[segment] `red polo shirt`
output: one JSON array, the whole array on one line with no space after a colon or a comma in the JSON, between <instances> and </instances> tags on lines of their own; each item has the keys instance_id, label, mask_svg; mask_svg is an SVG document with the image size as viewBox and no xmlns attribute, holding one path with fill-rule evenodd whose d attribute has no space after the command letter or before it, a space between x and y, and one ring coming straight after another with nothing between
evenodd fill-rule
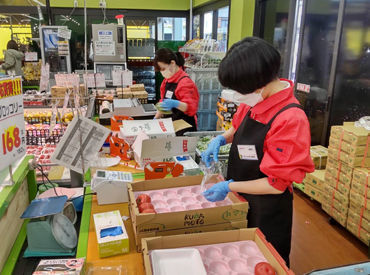
<instances>
[{"instance_id":1,"label":"red polo shirt","mask_svg":"<svg viewBox=\"0 0 370 275\"><path fill-rule=\"evenodd\" d=\"M189 78L187 73L180 68L178 72L169 79L164 79L162 83L160 88L161 96L161 101L163 101L166 92L165 87L167 82L171 83L175 83L179 82L175 91L175 95L178 100L187 104L188 107L185 114L192 117L195 116L198 110L199 97L199 93L196 84ZM185 78L181 79L183 76L188 76ZM180 78L181 80L179 83Z\"/></svg>"},{"instance_id":2,"label":"red polo shirt","mask_svg":"<svg viewBox=\"0 0 370 275\"><path fill-rule=\"evenodd\" d=\"M314 164L310 156L310 151L311 139L309 122L303 110L296 108L290 108L277 116L272 124L270 129L267 134L264 143L264 155L260 165L260 170L268 176L268 180L271 186L281 191L285 191L287 187L292 191L292 181L299 183L304 179L306 173L314 172ZM262 123L267 124L272 117L282 108L292 103L299 103L293 93L293 83L285 79L280 80L289 83L289 87L273 95L259 103L252 108L251 115L252 118ZM245 104L241 104L236 114L234 115L232 123L234 128L238 129L245 116L251 107Z\"/></svg>"}]
</instances>

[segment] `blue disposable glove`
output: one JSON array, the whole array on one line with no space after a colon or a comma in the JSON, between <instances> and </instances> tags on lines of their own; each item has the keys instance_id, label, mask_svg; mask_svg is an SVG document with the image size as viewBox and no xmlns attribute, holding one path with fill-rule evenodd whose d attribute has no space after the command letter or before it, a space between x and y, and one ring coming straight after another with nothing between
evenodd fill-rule
<instances>
[{"instance_id":1,"label":"blue disposable glove","mask_svg":"<svg viewBox=\"0 0 370 275\"><path fill-rule=\"evenodd\" d=\"M180 102L180 101L172 99L165 99L163 100L165 101L161 102L161 106L165 111L169 111L174 108L177 108L179 106Z\"/></svg>"},{"instance_id":2,"label":"blue disposable glove","mask_svg":"<svg viewBox=\"0 0 370 275\"><path fill-rule=\"evenodd\" d=\"M218 154L221 146L225 145L226 144L226 140L224 136L220 135L216 137L209 143L207 150L202 153L201 155L202 161L207 165L205 166L209 167L213 159L215 162L218 162ZM213 158L212 157L213 154Z\"/></svg>"},{"instance_id":3,"label":"blue disposable glove","mask_svg":"<svg viewBox=\"0 0 370 275\"><path fill-rule=\"evenodd\" d=\"M213 202L220 201L224 200L229 192L231 192L229 188L229 183L233 182L233 180L228 180L230 181L223 181L216 184L207 190L203 192L204 197L209 201Z\"/></svg>"}]
</instances>

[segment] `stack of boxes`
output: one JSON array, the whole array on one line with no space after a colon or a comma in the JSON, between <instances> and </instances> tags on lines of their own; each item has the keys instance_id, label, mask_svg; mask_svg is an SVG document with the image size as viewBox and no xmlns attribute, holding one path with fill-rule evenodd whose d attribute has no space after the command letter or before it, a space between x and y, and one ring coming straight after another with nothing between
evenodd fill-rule
<instances>
[{"instance_id":1,"label":"stack of boxes","mask_svg":"<svg viewBox=\"0 0 370 275\"><path fill-rule=\"evenodd\" d=\"M351 196L352 205L358 205L364 202L359 199L360 195L351 189L355 168L365 167L369 167L370 161L369 153L365 152L369 141L369 132L363 128L355 127L353 123L344 123L344 126L333 126L331 130L331 134L329 142L327 166L325 176L325 182L322 207L325 211L342 225L346 227L350 204L350 193L355 194ZM353 229L352 218L350 228Z\"/></svg>"},{"instance_id":2,"label":"stack of boxes","mask_svg":"<svg viewBox=\"0 0 370 275\"><path fill-rule=\"evenodd\" d=\"M310 154L313 161L315 165L315 172L307 174L305 178L301 184L294 183L294 187L299 189L313 199L320 203L322 202L324 185L325 179L325 169L327 161L328 152L327 148L320 145L315 146L311 146L310 150Z\"/></svg>"},{"instance_id":3,"label":"stack of boxes","mask_svg":"<svg viewBox=\"0 0 370 275\"><path fill-rule=\"evenodd\" d=\"M217 104L217 109L216 113L219 119L218 118L217 130L224 131L226 131L231 128L232 124L232 119L237 110L238 106L235 103L227 101L220 97L219 98Z\"/></svg>"},{"instance_id":4,"label":"stack of boxes","mask_svg":"<svg viewBox=\"0 0 370 275\"><path fill-rule=\"evenodd\" d=\"M145 104L148 103L148 94L145 89L144 84L134 84L127 88L117 88L116 90L118 99L119 98L128 99L133 98L137 98L138 100L141 104Z\"/></svg>"},{"instance_id":5,"label":"stack of boxes","mask_svg":"<svg viewBox=\"0 0 370 275\"><path fill-rule=\"evenodd\" d=\"M74 106L74 94L75 92L71 86L70 88L59 86L52 86L51 89L52 104L55 104L59 99L58 107L62 107L64 103L65 96L70 90L71 92L69 97L69 101L72 106ZM84 98L86 94L85 90L85 86L82 84L80 84L78 93L80 100L80 106L86 105L84 103Z\"/></svg>"}]
</instances>

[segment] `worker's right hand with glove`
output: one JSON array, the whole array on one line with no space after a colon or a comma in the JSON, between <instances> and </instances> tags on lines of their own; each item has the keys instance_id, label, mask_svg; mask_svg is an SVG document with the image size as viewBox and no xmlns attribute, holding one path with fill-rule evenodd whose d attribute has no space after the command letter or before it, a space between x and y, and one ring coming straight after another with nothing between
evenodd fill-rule
<instances>
[{"instance_id":1,"label":"worker's right hand with glove","mask_svg":"<svg viewBox=\"0 0 370 275\"><path fill-rule=\"evenodd\" d=\"M205 166L209 167L213 159L216 162L218 162L218 154L221 146L225 145L226 144L226 140L224 136L222 135L220 135L216 137L209 143L207 150L204 151L201 155L202 161L207 165Z\"/></svg>"}]
</instances>

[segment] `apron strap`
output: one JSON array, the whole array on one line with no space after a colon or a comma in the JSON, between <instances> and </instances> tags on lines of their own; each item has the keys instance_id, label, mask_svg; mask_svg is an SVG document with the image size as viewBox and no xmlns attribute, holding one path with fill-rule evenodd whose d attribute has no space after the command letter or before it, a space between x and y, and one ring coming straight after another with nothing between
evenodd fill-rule
<instances>
[{"instance_id":1,"label":"apron strap","mask_svg":"<svg viewBox=\"0 0 370 275\"><path fill-rule=\"evenodd\" d=\"M299 104L295 103L291 103L293 104L290 104L284 107L277 112L271 119L268 123L267 125L271 126L271 125L277 116L281 113L288 109L293 108L299 108L303 110L303 107Z\"/></svg>"},{"instance_id":2,"label":"apron strap","mask_svg":"<svg viewBox=\"0 0 370 275\"><path fill-rule=\"evenodd\" d=\"M191 78L188 76L184 76L182 77L176 82L168 82L167 80L166 85L167 83L170 84L179 84L180 81L185 78Z\"/></svg>"}]
</instances>

